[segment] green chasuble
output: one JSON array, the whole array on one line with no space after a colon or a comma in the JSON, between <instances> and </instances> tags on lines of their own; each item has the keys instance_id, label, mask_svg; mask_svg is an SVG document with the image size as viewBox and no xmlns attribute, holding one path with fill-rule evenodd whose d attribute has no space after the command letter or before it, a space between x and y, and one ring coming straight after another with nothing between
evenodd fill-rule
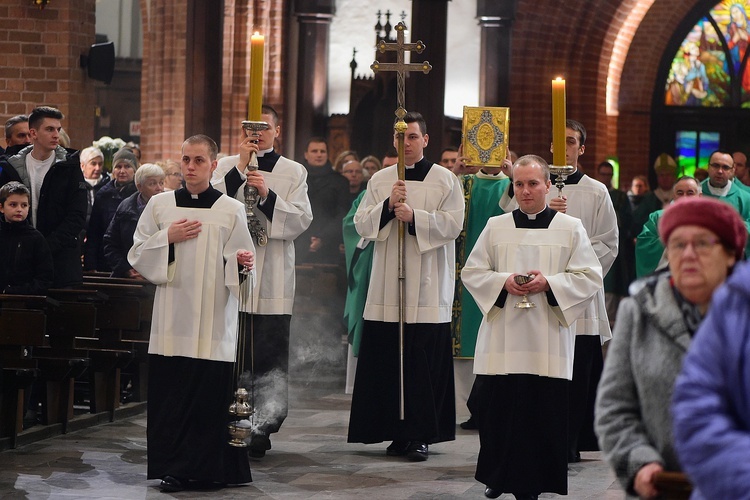
<instances>
[{"instance_id":1,"label":"green chasuble","mask_svg":"<svg viewBox=\"0 0 750 500\"><path fill-rule=\"evenodd\" d=\"M347 278L347 292L344 313L344 320L347 325L348 341L352 346L354 356L358 356L359 345L361 339L364 320L363 315L369 284L373 255L374 243L362 241L368 245L363 248L358 248L361 238L356 230L353 220L359 205L366 191L362 191L358 197L354 200L351 208L343 219L343 236L345 251Z\"/></svg>"},{"instance_id":2,"label":"green chasuble","mask_svg":"<svg viewBox=\"0 0 750 500\"><path fill-rule=\"evenodd\" d=\"M709 179L705 179L701 184L703 195L718 199L735 207L742 218L745 222L746 227L750 233L750 192L738 187L739 181L733 180L730 188L728 192L725 196L717 196L711 193L709 187ZM749 237L745 250L745 260L750 256L750 239Z\"/></svg>"},{"instance_id":3,"label":"green chasuble","mask_svg":"<svg viewBox=\"0 0 750 500\"><path fill-rule=\"evenodd\" d=\"M471 295L463 288L460 278L460 272L484 227L490 217L501 215L505 212L499 207L499 201L511 180L503 174L495 176L480 172L475 175L465 175L460 177L464 192L466 207L463 230L456 241L456 281L452 317L453 355L458 358L473 358L478 331L482 320L482 314Z\"/></svg>"},{"instance_id":4,"label":"green chasuble","mask_svg":"<svg viewBox=\"0 0 750 500\"><path fill-rule=\"evenodd\" d=\"M649 218L644 225L642 231L637 237L635 254L636 258L636 276L640 278L654 272L658 266L664 252L664 247L659 236L658 227L658 223L664 211L665 210L658 210L650 214Z\"/></svg>"}]
</instances>

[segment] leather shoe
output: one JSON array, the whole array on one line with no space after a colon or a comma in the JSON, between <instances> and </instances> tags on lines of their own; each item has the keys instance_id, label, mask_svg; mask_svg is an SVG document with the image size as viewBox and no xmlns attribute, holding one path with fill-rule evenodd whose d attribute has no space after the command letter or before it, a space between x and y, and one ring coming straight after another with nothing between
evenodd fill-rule
<instances>
[{"instance_id":1,"label":"leather shoe","mask_svg":"<svg viewBox=\"0 0 750 500\"><path fill-rule=\"evenodd\" d=\"M498 498L503 493L498 490L490 487L486 487L485 491L484 492L485 497L493 499Z\"/></svg>"},{"instance_id":2,"label":"leather shoe","mask_svg":"<svg viewBox=\"0 0 750 500\"><path fill-rule=\"evenodd\" d=\"M425 443L417 441L412 441L410 445L408 446L406 454L409 461L417 462L422 461L426 461L428 457L428 445Z\"/></svg>"},{"instance_id":3,"label":"leather shoe","mask_svg":"<svg viewBox=\"0 0 750 500\"><path fill-rule=\"evenodd\" d=\"M168 475L163 478L160 484L160 488L162 492L177 492L181 491L185 489L183 482L176 478Z\"/></svg>"},{"instance_id":4,"label":"leather shoe","mask_svg":"<svg viewBox=\"0 0 750 500\"><path fill-rule=\"evenodd\" d=\"M395 440L386 448L386 456L405 456L410 445L410 441L402 440Z\"/></svg>"},{"instance_id":5,"label":"leather shoe","mask_svg":"<svg viewBox=\"0 0 750 500\"><path fill-rule=\"evenodd\" d=\"M248 447L248 453L251 458L261 458L265 456L267 450L270 450L272 446L269 438L267 435L259 433L253 433L251 437Z\"/></svg>"},{"instance_id":6,"label":"leather shoe","mask_svg":"<svg viewBox=\"0 0 750 500\"><path fill-rule=\"evenodd\" d=\"M471 416L468 420L464 422L459 424L459 427L464 430L476 430L478 429L474 416Z\"/></svg>"}]
</instances>

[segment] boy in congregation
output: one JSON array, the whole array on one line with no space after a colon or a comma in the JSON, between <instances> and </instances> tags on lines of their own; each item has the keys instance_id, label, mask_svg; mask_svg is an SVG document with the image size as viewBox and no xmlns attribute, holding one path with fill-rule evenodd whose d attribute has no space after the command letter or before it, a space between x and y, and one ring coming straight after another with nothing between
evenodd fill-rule
<instances>
[{"instance_id":1,"label":"boy in congregation","mask_svg":"<svg viewBox=\"0 0 750 500\"><path fill-rule=\"evenodd\" d=\"M21 182L11 181L0 188L0 256L0 291L5 294L43 295L53 282L52 256L48 245L43 235L33 227L28 219L30 204L30 191Z\"/></svg>"}]
</instances>

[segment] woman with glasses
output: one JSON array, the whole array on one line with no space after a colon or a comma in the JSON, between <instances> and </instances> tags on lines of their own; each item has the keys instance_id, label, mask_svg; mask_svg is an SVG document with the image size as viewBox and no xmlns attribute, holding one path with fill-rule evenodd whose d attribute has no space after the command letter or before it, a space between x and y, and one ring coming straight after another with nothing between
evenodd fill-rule
<instances>
[{"instance_id":1,"label":"woman with glasses","mask_svg":"<svg viewBox=\"0 0 750 500\"><path fill-rule=\"evenodd\" d=\"M745 224L734 208L727 204L707 197L684 197L667 208L659 223L659 232L666 249L669 265L667 270L636 281L630 287L630 296L621 303L598 392L596 407L596 429L601 449L627 493L644 498L655 498L660 494L655 479L658 472L681 470L674 448L669 406L675 380L692 337L709 307L714 290L725 281L735 265L743 256L747 235Z\"/></svg>"},{"instance_id":2,"label":"woman with glasses","mask_svg":"<svg viewBox=\"0 0 750 500\"><path fill-rule=\"evenodd\" d=\"M183 180L180 163L173 160L167 160L164 162L159 164L163 170L165 175L164 188L165 191L173 191L179 189L182 185Z\"/></svg>"}]
</instances>

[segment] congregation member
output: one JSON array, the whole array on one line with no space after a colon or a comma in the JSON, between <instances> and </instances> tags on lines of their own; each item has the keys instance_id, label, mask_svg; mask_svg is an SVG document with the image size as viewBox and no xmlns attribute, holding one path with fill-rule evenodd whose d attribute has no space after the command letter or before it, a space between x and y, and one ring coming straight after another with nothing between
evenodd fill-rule
<instances>
[{"instance_id":1,"label":"congregation member","mask_svg":"<svg viewBox=\"0 0 750 500\"><path fill-rule=\"evenodd\" d=\"M30 205L30 190L18 181L12 181L0 187L0 294L12 294L45 295L47 290L52 285L54 271L50 249L43 235L33 227L27 219Z\"/></svg>"},{"instance_id":2,"label":"congregation member","mask_svg":"<svg viewBox=\"0 0 750 500\"><path fill-rule=\"evenodd\" d=\"M348 188L349 198L349 204L355 200L366 187L366 184L364 178L363 168L360 162L356 160L350 160L343 164L341 173L347 180L349 184Z\"/></svg>"},{"instance_id":3,"label":"congregation member","mask_svg":"<svg viewBox=\"0 0 750 500\"><path fill-rule=\"evenodd\" d=\"M750 264L744 263L739 265L726 284L717 290L712 300L715 304L698 330L685 358L674 392L672 408L675 442L678 458L694 487L691 499L697 500L746 498L750 489L750 473L747 457L750 446L750 409L747 404L747 384L750 379L750 342L748 333L750 329Z\"/></svg>"},{"instance_id":4,"label":"congregation member","mask_svg":"<svg viewBox=\"0 0 750 500\"><path fill-rule=\"evenodd\" d=\"M673 187L676 181L676 177L677 165L674 159L666 153L662 153L656 159L654 163L653 168L657 181L657 185L656 189L647 192L637 207L633 211L633 218L632 235L639 235L650 214L658 210L665 209L673 199Z\"/></svg>"},{"instance_id":5,"label":"congregation member","mask_svg":"<svg viewBox=\"0 0 750 500\"><path fill-rule=\"evenodd\" d=\"M444 167L452 171L453 171L459 156L458 148L451 146L445 148L441 151L439 164Z\"/></svg>"},{"instance_id":6,"label":"congregation member","mask_svg":"<svg viewBox=\"0 0 750 500\"><path fill-rule=\"evenodd\" d=\"M631 212L635 212L638 207L642 202L646 195L649 191L648 180L645 175L635 175L631 181L631 188L626 192L631 206Z\"/></svg>"},{"instance_id":7,"label":"congregation member","mask_svg":"<svg viewBox=\"0 0 750 500\"><path fill-rule=\"evenodd\" d=\"M498 202L511 179L502 171L504 165L507 170L512 164L508 156L504 161L502 166L483 166L473 175L460 175L459 180L462 186L465 203L465 214L463 228L456 241L456 266L457 272L452 315L452 344L453 348L456 402L459 413L464 411L474 379L472 368L477 335L482 318L482 314L472 296L461 284L460 273L480 234L490 218L504 213ZM459 156L454 167L454 173L466 170L465 157ZM470 416L468 420L461 423L460 428L467 430L476 430L475 420Z\"/></svg>"},{"instance_id":8,"label":"congregation member","mask_svg":"<svg viewBox=\"0 0 750 500\"><path fill-rule=\"evenodd\" d=\"M173 191L179 189L182 185L183 180L180 163L173 160L168 159L158 163L164 171L165 175L165 185L164 187L165 191Z\"/></svg>"},{"instance_id":9,"label":"congregation member","mask_svg":"<svg viewBox=\"0 0 750 500\"><path fill-rule=\"evenodd\" d=\"M450 333L451 307L455 285L455 240L463 226L464 202L459 180L452 172L427 160L423 154L429 140L426 124L421 114L409 111L403 119L407 126L404 136L405 181L399 180L396 166L387 167L375 174L368 183L367 190L354 218L354 224L361 237L374 243L373 263L364 313L364 323L352 400L348 437L349 443L376 443L392 441L385 452L390 456L404 456L411 461L427 461L430 444L455 439L455 405ZM404 248L405 293L403 299L404 337L404 419L400 421L399 344L399 285L397 259L399 243L398 221L405 223Z\"/></svg>"},{"instance_id":10,"label":"congregation member","mask_svg":"<svg viewBox=\"0 0 750 500\"><path fill-rule=\"evenodd\" d=\"M380 160L376 156L368 155L361 160L361 164L363 168L365 175L365 185L367 180L376 172L383 168Z\"/></svg>"},{"instance_id":11,"label":"congregation member","mask_svg":"<svg viewBox=\"0 0 750 500\"><path fill-rule=\"evenodd\" d=\"M139 163L132 151L123 147L114 154L112 165L112 180L99 190L95 197L86 234L84 258L84 269L103 272L111 272L111 267L105 256L103 238L116 211L121 202L137 192L134 180Z\"/></svg>"},{"instance_id":12,"label":"congregation member","mask_svg":"<svg viewBox=\"0 0 750 500\"><path fill-rule=\"evenodd\" d=\"M486 485L485 497L496 498L505 492L514 494L517 499L536 499L542 491L567 495L568 430L567 425L569 384L573 376L574 332L570 329L602 287L601 265L580 220L549 208L545 198L550 190L550 176L548 164L537 155L519 157L512 169L513 184L519 207L508 214L490 218L480 235L462 271L462 281L475 300L482 314L474 357L475 382L468 405L479 426L480 448L475 478ZM524 300L534 305L528 308L517 307ZM522 284L515 280L519 275L529 281Z\"/></svg>"},{"instance_id":13,"label":"congregation member","mask_svg":"<svg viewBox=\"0 0 750 500\"><path fill-rule=\"evenodd\" d=\"M247 303L241 314L246 315L245 321L247 338L253 337L254 352L249 341L245 355L246 364L252 362L257 427L253 429L249 444L249 453L255 458L263 457L271 447L270 434L278 432L288 412L289 345L291 317L295 294L295 255L294 242L310 225L313 217L308 195L307 172L302 165L281 155L274 150L274 142L281 132L278 114L271 106L262 106L261 119L270 126L256 135L248 130L240 145L240 155L222 158L213 176L213 185L220 191L245 202L244 185L254 187L258 193L258 200L253 209L267 237L267 245L256 245L256 278L252 300ZM253 153L257 154L258 170L246 170Z\"/></svg>"},{"instance_id":14,"label":"congregation member","mask_svg":"<svg viewBox=\"0 0 750 500\"><path fill-rule=\"evenodd\" d=\"M340 174L343 174L343 166L347 163L351 161L359 161L359 156L355 151L345 150L338 154L333 164L333 170Z\"/></svg>"},{"instance_id":15,"label":"congregation member","mask_svg":"<svg viewBox=\"0 0 750 500\"><path fill-rule=\"evenodd\" d=\"M709 309L721 316L726 314L727 297L720 301L713 294L732 272L735 263L742 259L747 237L744 223L732 206L705 197L683 197L666 209L659 223L659 232L668 255L669 269L635 282L631 287L631 296L621 303L599 390L596 409L596 428L603 454L627 494L646 499L661 498L656 475L663 471L680 472L682 467L675 451L669 406L675 383L685 355L700 324ZM713 479L720 482L727 470L720 470ZM725 357L715 361L717 367L726 368ZM709 414L700 412L692 418L711 419ZM721 495L709 498L738 498ZM708 446L712 439L701 443Z\"/></svg>"},{"instance_id":16,"label":"congregation member","mask_svg":"<svg viewBox=\"0 0 750 500\"><path fill-rule=\"evenodd\" d=\"M66 149L59 145L61 124L64 116L57 108L41 106L34 109L29 116L29 131L31 146L23 149L14 156L0 158L0 186L11 180L22 182L30 191L30 219L32 224L46 239L52 254L54 273L53 288L71 287L82 282L81 249L79 237L84 228L87 209L87 193L81 169L78 152Z\"/></svg>"},{"instance_id":17,"label":"congregation member","mask_svg":"<svg viewBox=\"0 0 750 500\"><path fill-rule=\"evenodd\" d=\"M103 154L98 148L92 146L84 149L80 152L80 163L84 179L86 183L88 207L86 221L86 227L88 227L95 197L100 189L111 180L109 174L103 170L103 163L104 159Z\"/></svg>"},{"instance_id":18,"label":"congregation member","mask_svg":"<svg viewBox=\"0 0 750 500\"><path fill-rule=\"evenodd\" d=\"M351 206L351 198L349 194L349 182L333 169L328 159L328 148L325 139L321 137L313 137L308 142L304 154L307 176L308 194L314 218L308 229L295 241L298 263L316 263L339 264L342 259L340 247L343 243L341 226L343 218Z\"/></svg>"},{"instance_id":19,"label":"congregation member","mask_svg":"<svg viewBox=\"0 0 750 500\"><path fill-rule=\"evenodd\" d=\"M585 153L586 130L582 124L574 120L566 120L566 149L565 156L567 165L575 167L575 171L566 177L562 199L556 193L547 193L547 203L551 209L578 218L582 223L599 260L604 276L608 273L618 253L618 242L619 234L616 214L606 186L583 173L579 166L579 157ZM569 424L569 461L576 462L580 460L580 451L596 450L598 446L593 430L593 419L596 390L603 364L602 344L612 337L606 310L603 287L574 326L576 332L573 377L570 387ZM512 181L500 204L507 213L517 207L513 195Z\"/></svg>"},{"instance_id":20,"label":"congregation member","mask_svg":"<svg viewBox=\"0 0 750 500\"><path fill-rule=\"evenodd\" d=\"M108 264L112 271L112 276L120 278L143 278L140 274L132 268L127 259L127 255L133 244L133 236L140 216L151 197L164 191L164 182L165 176L162 168L154 164L147 163L140 166L135 173L134 181L137 191L119 204L103 238L104 254Z\"/></svg>"},{"instance_id":21,"label":"congregation member","mask_svg":"<svg viewBox=\"0 0 750 500\"><path fill-rule=\"evenodd\" d=\"M5 137L6 147L4 151L0 151L0 156L12 156L16 154L31 143L28 118L26 115L16 115L7 120L5 124Z\"/></svg>"},{"instance_id":22,"label":"congregation member","mask_svg":"<svg viewBox=\"0 0 750 500\"><path fill-rule=\"evenodd\" d=\"M212 139L204 135L189 137L182 145L182 170L185 180L185 188L152 196L139 220L127 258L133 268L156 287L149 345L149 364L147 426L147 479L161 479L160 487L163 492L174 492L195 487L219 487L250 482L251 476L246 450L229 445L227 427L234 383L234 364L236 360L238 303L240 279L252 279L254 260L254 245L247 226L244 205L211 187L210 180L217 163L218 148ZM245 267L252 273L246 277L239 273Z\"/></svg>"}]
</instances>

